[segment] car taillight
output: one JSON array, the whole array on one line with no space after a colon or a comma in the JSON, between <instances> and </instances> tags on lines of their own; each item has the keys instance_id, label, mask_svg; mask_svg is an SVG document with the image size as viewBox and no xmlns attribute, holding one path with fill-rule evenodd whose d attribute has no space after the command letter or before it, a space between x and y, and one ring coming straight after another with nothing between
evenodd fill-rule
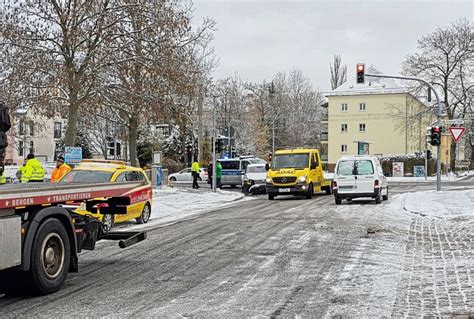
<instances>
[{"instance_id":1,"label":"car taillight","mask_svg":"<svg viewBox=\"0 0 474 319\"><path fill-rule=\"evenodd\" d=\"M379 186L379 182L380 181L376 180L374 182L374 188L378 188Z\"/></svg>"},{"instance_id":2,"label":"car taillight","mask_svg":"<svg viewBox=\"0 0 474 319\"><path fill-rule=\"evenodd\" d=\"M335 189L337 189L337 182L333 181L332 184L333 191Z\"/></svg>"}]
</instances>

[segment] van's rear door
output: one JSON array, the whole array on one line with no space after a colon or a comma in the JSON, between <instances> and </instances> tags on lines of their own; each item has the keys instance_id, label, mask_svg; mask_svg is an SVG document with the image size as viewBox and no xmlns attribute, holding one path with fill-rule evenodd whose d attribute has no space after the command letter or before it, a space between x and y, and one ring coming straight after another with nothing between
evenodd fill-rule
<instances>
[{"instance_id":1,"label":"van's rear door","mask_svg":"<svg viewBox=\"0 0 474 319\"><path fill-rule=\"evenodd\" d=\"M357 193L373 193L374 191L375 171L375 167L370 159L361 159L355 161L354 173L356 174L356 180L355 182L357 190Z\"/></svg>"},{"instance_id":2,"label":"van's rear door","mask_svg":"<svg viewBox=\"0 0 474 319\"><path fill-rule=\"evenodd\" d=\"M354 166L355 160L341 160L338 164L336 170L336 177L337 182L338 192L342 194L355 193L357 192L356 177L354 174Z\"/></svg>"}]
</instances>

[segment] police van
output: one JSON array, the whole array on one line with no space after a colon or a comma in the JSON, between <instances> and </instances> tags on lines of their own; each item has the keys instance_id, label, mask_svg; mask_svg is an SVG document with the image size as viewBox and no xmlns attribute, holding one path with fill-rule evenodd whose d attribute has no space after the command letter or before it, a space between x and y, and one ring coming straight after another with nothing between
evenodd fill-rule
<instances>
[{"instance_id":1,"label":"police van","mask_svg":"<svg viewBox=\"0 0 474 319\"><path fill-rule=\"evenodd\" d=\"M222 186L228 185L232 187L241 186L243 178L247 165L252 164L264 164L267 162L260 158L252 156L242 156L238 158L224 159L217 160L222 164L222 175L221 182Z\"/></svg>"}]
</instances>

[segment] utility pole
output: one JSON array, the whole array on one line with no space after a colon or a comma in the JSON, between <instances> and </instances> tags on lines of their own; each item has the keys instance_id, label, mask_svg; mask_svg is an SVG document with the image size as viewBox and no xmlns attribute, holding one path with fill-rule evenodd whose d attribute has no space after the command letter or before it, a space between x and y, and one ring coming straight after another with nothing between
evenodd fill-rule
<instances>
[{"instance_id":1,"label":"utility pole","mask_svg":"<svg viewBox=\"0 0 474 319\"><path fill-rule=\"evenodd\" d=\"M202 142L203 138L202 134L203 132L202 125L203 105L203 88L202 81L199 85L199 94L197 103L198 103L197 107L198 123L198 161L199 163L203 163L203 144Z\"/></svg>"},{"instance_id":2,"label":"utility pole","mask_svg":"<svg viewBox=\"0 0 474 319\"><path fill-rule=\"evenodd\" d=\"M216 173L216 150L215 146L216 140L216 104L215 100L216 98L214 95L213 100L213 127L212 148L212 183L211 187L213 192L216 192L216 178L217 180Z\"/></svg>"},{"instance_id":3,"label":"utility pole","mask_svg":"<svg viewBox=\"0 0 474 319\"><path fill-rule=\"evenodd\" d=\"M435 94L437 101L437 124L440 128L442 124L441 119L442 113L441 104L439 96L437 92L431 84L427 81L423 79L415 77L397 76L390 75L374 74L369 74L365 73L365 76L371 77L386 78L392 78L397 79L410 80L420 82L426 84ZM436 162L437 174L437 191L441 191L441 145L437 145L437 158ZM363 72L365 70L362 70L362 74Z\"/></svg>"}]
</instances>

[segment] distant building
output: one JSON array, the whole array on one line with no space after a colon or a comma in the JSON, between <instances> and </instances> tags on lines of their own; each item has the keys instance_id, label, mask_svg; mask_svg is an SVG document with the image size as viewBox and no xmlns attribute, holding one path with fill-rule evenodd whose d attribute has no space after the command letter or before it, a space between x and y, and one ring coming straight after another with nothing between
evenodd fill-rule
<instances>
[{"instance_id":1,"label":"distant building","mask_svg":"<svg viewBox=\"0 0 474 319\"><path fill-rule=\"evenodd\" d=\"M50 117L34 115L30 112L25 110L21 110L12 115L12 127L8 133L8 146L6 150L5 163L10 164L19 165L23 163L27 155L32 152L41 161L46 162L55 160L55 153L60 140L64 137L66 120L58 116Z\"/></svg>"},{"instance_id":2,"label":"distant building","mask_svg":"<svg viewBox=\"0 0 474 319\"><path fill-rule=\"evenodd\" d=\"M408 154L418 152L424 152L426 148L426 128L434 122L436 118L426 105L411 94L407 88L390 79L377 79L368 81L364 84L356 84L354 80L349 80L336 89L326 94L329 103L323 105L327 111L322 118L322 132L321 136L322 150L322 160L329 171L333 171L337 159L342 156L358 154L358 142L368 144L368 154L373 155ZM449 147L445 147L450 143L449 138L443 137L443 143L442 162L447 163L449 159Z\"/></svg>"}]
</instances>

